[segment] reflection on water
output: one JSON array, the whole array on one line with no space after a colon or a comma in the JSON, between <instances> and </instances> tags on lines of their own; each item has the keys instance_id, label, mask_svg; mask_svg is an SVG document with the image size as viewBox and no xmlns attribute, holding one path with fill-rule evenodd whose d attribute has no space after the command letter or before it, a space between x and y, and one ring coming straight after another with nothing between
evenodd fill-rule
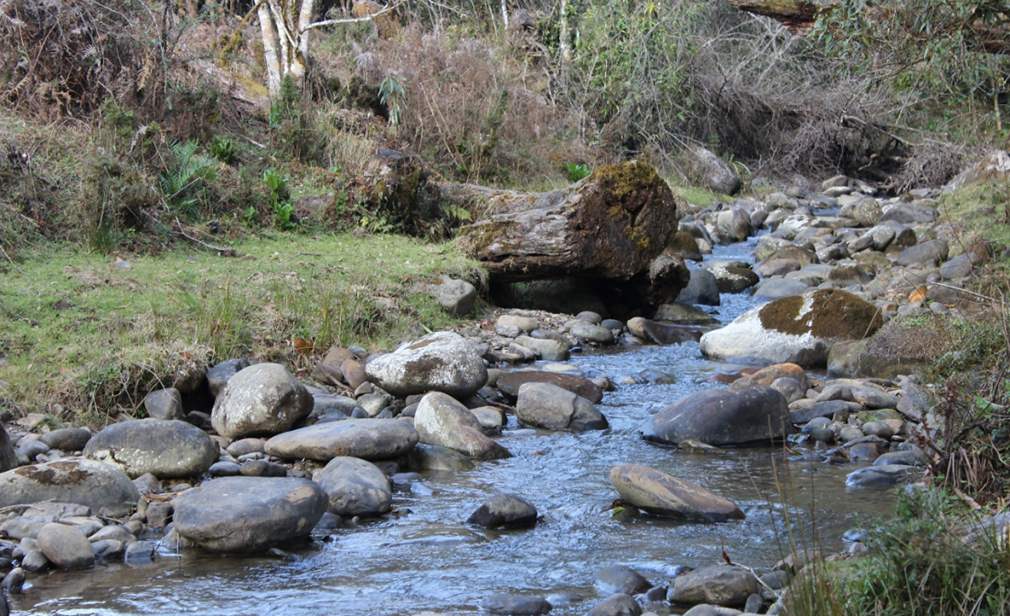
<instances>
[{"instance_id":1,"label":"reflection on water","mask_svg":"<svg viewBox=\"0 0 1010 616\"><path fill-rule=\"evenodd\" d=\"M759 569L773 565L787 546L781 522L786 518L772 466L781 470L789 504L804 510L798 534L810 542L816 527L819 545L840 550L842 532L891 511L893 496L890 491L845 492L844 479L856 466L786 461L779 448L729 450L720 455L683 454L642 441L637 434L640 424L655 412L683 396L711 386L707 381L718 367L702 358L696 343L677 346L649 347L622 353L583 354L571 360L589 374L605 374L615 380L649 368L676 375L675 385L627 385L607 394L600 405L612 426L606 431L577 434L518 430L514 417L500 442L515 454L511 459L480 463L470 472L422 474L421 489L404 489L393 494L398 516L340 529L287 560L260 558L218 558L189 554L162 558L156 565L137 568L119 564L71 574L56 573L34 579L32 589L13 598L13 608L35 614L87 615L149 614L254 615L398 615L432 611L448 614L473 614L487 595L502 592L546 596L555 607L551 614L582 614L602 598L592 586L594 570L614 563L632 567L655 583L665 584L678 565L700 566L720 563L723 548L733 560ZM677 522L657 517L610 516L611 502L619 497L608 480L611 466L630 462L643 464L703 486L737 503L748 519L719 525ZM490 494L512 491L531 500L543 517L533 530L497 532L469 527L464 521ZM720 308L726 322L750 305L742 295ZM663 605L650 605L651 611L669 613Z\"/></svg>"}]
</instances>

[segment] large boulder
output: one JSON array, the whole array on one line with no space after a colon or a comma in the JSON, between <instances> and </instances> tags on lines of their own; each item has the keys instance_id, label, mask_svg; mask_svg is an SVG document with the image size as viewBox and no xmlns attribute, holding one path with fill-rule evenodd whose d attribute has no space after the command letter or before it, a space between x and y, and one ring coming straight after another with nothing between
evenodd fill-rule
<instances>
[{"instance_id":1,"label":"large boulder","mask_svg":"<svg viewBox=\"0 0 1010 616\"><path fill-rule=\"evenodd\" d=\"M969 166L959 174L945 186L944 190L948 192L957 190L967 185L985 182L1006 182L1010 176L1010 155L1005 151L995 151L983 157L980 161Z\"/></svg>"},{"instance_id":2,"label":"large boulder","mask_svg":"<svg viewBox=\"0 0 1010 616\"><path fill-rule=\"evenodd\" d=\"M601 412L588 400L568 390L552 384L543 382L530 382L522 385L519 389L516 407L516 416L524 425L549 430L558 430L569 429L575 431L602 429L608 427L607 421Z\"/></svg>"},{"instance_id":3,"label":"large boulder","mask_svg":"<svg viewBox=\"0 0 1010 616\"><path fill-rule=\"evenodd\" d=\"M342 456L349 456L366 460L380 460L396 458L410 451L418 442L418 433L409 423L396 419L350 419L323 423L290 431L274 436L265 443L264 449L267 454L286 459L310 459L323 462Z\"/></svg>"},{"instance_id":4,"label":"large boulder","mask_svg":"<svg viewBox=\"0 0 1010 616\"><path fill-rule=\"evenodd\" d=\"M176 508L173 517L175 531L184 538L212 552L235 553L261 552L277 544L286 545L293 540L307 536L328 508L327 495L318 484L303 478L227 477L204 482L200 487L186 493Z\"/></svg>"},{"instance_id":5,"label":"large boulder","mask_svg":"<svg viewBox=\"0 0 1010 616\"><path fill-rule=\"evenodd\" d=\"M313 404L312 397L301 383L280 364L263 363L250 366L240 371L230 378L215 401L211 416L212 426L222 436L232 439L255 435L274 434L290 429L294 423L311 412Z\"/></svg>"},{"instance_id":6,"label":"large boulder","mask_svg":"<svg viewBox=\"0 0 1010 616\"><path fill-rule=\"evenodd\" d=\"M692 165L694 172L699 175L706 186L713 191L730 195L734 194L741 188L741 181L738 175L731 166L708 149L699 146L691 150L693 157Z\"/></svg>"},{"instance_id":7,"label":"large boulder","mask_svg":"<svg viewBox=\"0 0 1010 616\"><path fill-rule=\"evenodd\" d=\"M486 204L483 210L494 213L459 229L458 241L468 255L481 261L495 281L540 280L575 275L586 279L627 281L648 269L650 263L669 243L677 229L676 201L668 186L651 166L638 162L598 167L589 177L559 190L536 194L468 187Z\"/></svg>"},{"instance_id":8,"label":"large boulder","mask_svg":"<svg viewBox=\"0 0 1010 616\"><path fill-rule=\"evenodd\" d=\"M790 417L786 400L780 392L769 387L756 386L741 391L705 390L688 395L658 413L643 424L642 435L644 439L667 444L677 444L686 439L691 439L715 446L740 445L755 443L765 443L786 436L790 425Z\"/></svg>"},{"instance_id":9,"label":"large boulder","mask_svg":"<svg viewBox=\"0 0 1010 616\"><path fill-rule=\"evenodd\" d=\"M217 445L204 431L184 421L147 418L117 423L106 427L91 438L83 450L84 457L104 462L120 469L133 479L149 472L159 478L191 477L202 474L217 460L219 453Z\"/></svg>"},{"instance_id":10,"label":"large boulder","mask_svg":"<svg viewBox=\"0 0 1010 616\"><path fill-rule=\"evenodd\" d=\"M139 500L140 494L130 478L120 470L105 463L87 459L69 458L48 463L25 466L0 474L0 508L21 504L27 504L48 501L79 504L89 507L96 512L104 508L117 511L123 510Z\"/></svg>"},{"instance_id":11,"label":"large boulder","mask_svg":"<svg viewBox=\"0 0 1010 616\"><path fill-rule=\"evenodd\" d=\"M734 503L695 484L671 476L651 468L634 464L624 464L611 468L610 479L621 496L627 503L650 513L695 521L724 522L735 519L742 519L746 517Z\"/></svg>"},{"instance_id":12,"label":"large boulder","mask_svg":"<svg viewBox=\"0 0 1010 616\"><path fill-rule=\"evenodd\" d=\"M437 283L430 284L425 286L425 291L437 301L448 314L458 317L462 317L470 313L475 303L477 296L477 290L472 284L466 281L452 278L443 274Z\"/></svg>"},{"instance_id":13,"label":"large boulder","mask_svg":"<svg viewBox=\"0 0 1010 616\"><path fill-rule=\"evenodd\" d=\"M423 337L392 352L378 357L367 363L365 370L370 379L392 395L401 397L433 391L440 391L457 398L463 399L473 394L487 382L487 370L479 354L472 344L459 335L451 332L437 332Z\"/></svg>"},{"instance_id":14,"label":"large boulder","mask_svg":"<svg viewBox=\"0 0 1010 616\"><path fill-rule=\"evenodd\" d=\"M883 323L882 317L875 306L851 293L833 289L826 289L778 299L749 310L725 327L705 334L701 339L701 352L710 358L751 357L775 363L791 362L805 367L825 365L831 345L839 341L861 339L874 333Z\"/></svg>"},{"instance_id":15,"label":"large boulder","mask_svg":"<svg viewBox=\"0 0 1010 616\"><path fill-rule=\"evenodd\" d=\"M461 403L442 392L431 392L423 397L415 413L414 422L421 443L443 447L463 453L471 457L485 459L497 459L511 457L511 453L504 447L482 433L479 420Z\"/></svg>"},{"instance_id":16,"label":"large boulder","mask_svg":"<svg viewBox=\"0 0 1010 616\"><path fill-rule=\"evenodd\" d=\"M387 513L391 508L392 495L389 481L379 468L370 462L353 457L335 457L322 469L315 471L313 478L327 494L329 501L329 511L339 516L374 516Z\"/></svg>"},{"instance_id":17,"label":"large boulder","mask_svg":"<svg viewBox=\"0 0 1010 616\"><path fill-rule=\"evenodd\" d=\"M500 392L514 403L518 397L520 388L524 383L539 382L552 384L574 393L588 400L592 403L599 403L603 397L603 390L593 382L581 375L538 370L523 370L508 372L500 376L495 385Z\"/></svg>"}]
</instances>

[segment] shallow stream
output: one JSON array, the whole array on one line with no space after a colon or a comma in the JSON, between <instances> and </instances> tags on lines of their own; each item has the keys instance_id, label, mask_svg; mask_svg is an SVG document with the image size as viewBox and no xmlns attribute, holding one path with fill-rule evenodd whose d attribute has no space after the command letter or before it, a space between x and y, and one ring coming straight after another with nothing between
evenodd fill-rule
<instances>
[{"instance_id":1,"label":"shallow stream","mask_svg":"<svg viewBox=\"0 0 1010 616\"><path fill-rule=\"evenodd\" d=\"M793 541L840 550L844 530L869 524L892 509L894 489L847 491L843 480L857 465L787 461L781 448L738 449L715 455L684 454L641 441L638 426L661 408L690 393L713 386L708 381L714 372L728 368L703 359L696 343L619 352L578 354L571 360L589 374L604 374L616 381L650 368L676 376L676 385L622 385L599 404L611 425L607 431L576 434L517 429L514 416L500 442L514 454L512 459L479 463L472 472L424 473L422 479L393 494L398 513L388 519L341 527L331 536L295 553L292 559L162 555L154 564L99 566L90 571L34 577L23 595L11 597L16 613L75 615L199 614L204 615L403 615L429 611L450 614L476 614L483 599L495 592L545 596L555 606L552 615L584 614L605 596L593 587L593 573L602 566L621 564L635 569L657 584L666 584L679 565L700 566L721 563L723 550L735 561L761 570L774 564L790 546L784 523L790 511L801 510ZM699 484L735 502L748 518L725 524L682 523L651 516L611 515L611 503L619 497L608 479L611 466L632 461ZM498 492L514 492L532 501L543 517L533 530L497 532L470 527L464 521L487 497ZM725 296L718 317L727 323L752 305L748 296ZM753 242L718 250L714 258L744 258L753 251ZM671 611L663 604L651 604L647 608L662 615Z\"/></svg>"}]
</instances>

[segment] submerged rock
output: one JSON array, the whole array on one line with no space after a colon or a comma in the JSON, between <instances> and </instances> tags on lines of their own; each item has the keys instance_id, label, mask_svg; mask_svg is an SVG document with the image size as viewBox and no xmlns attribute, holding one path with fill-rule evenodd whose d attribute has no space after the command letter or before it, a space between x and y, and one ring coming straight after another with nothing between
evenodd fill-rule
<instances>
[{"instance_id":1,"label":"submerged rock","mask_svg":"<svg viewBox=\"0 0 1010 616\"><path fill-rule=\"evenodd\" d=\"M695 484L676 478L651 468L633 464L624 464L612 468L610 474L611 481L624 500L633 506L653 514L670 516L689 520L715 522L724 522L735 519L744 519L744 515L734 503Z\"/></svg>"},{"instance_id":2,"label":"submerged rock","mask_svg":"<svg viewBox=\"0 0 1010 616\"><path fill-rule=\"evenodd\" d=\"M468 518L467 523L474 524L489 528L531 528L536 524L538 512L535 506L527 500L514 494L497 494L487 500Z\"/></svg>"}]
</instances>

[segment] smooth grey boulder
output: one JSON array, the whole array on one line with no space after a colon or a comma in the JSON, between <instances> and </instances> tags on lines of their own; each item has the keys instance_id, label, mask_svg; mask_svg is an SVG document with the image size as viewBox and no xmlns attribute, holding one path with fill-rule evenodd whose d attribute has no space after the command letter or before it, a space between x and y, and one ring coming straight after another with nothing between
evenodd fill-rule
<instances>
[{"instance_id":1,"label":"smooth grey boulder","mask_svg":"<svg viewBox=\"0 0 1010 616\"><path fill-rule=\"evenodd\" d=\"M710 358L751 357L775 363L791 362L805 367L825 365L830 348L834 343L845 340L856 340L872 335L884 322L877 307L849 292L835 289L822 289L795 296L781 298L749 310L725 327L709 332L702 336L700 344L702 353Z\"/></svg>"},{"instance_id":2,"label":"smooth grey boulder","mask_svg":"<svg viewBox=\"0 0 1010 616\"><path fill-rule=\"evenodd\" d=\"M574 326L570 329L570 333L583 343L587 342L595 344L613 344L614 340L613 331L599 325L587 324Z\"/></svg>"},{"instance_id":3,"label":"smooth grey boulder","mask_svg":"<svg viewBox=\"0 0 1010 616\"><path fill-rule=\"evenodd\" d=\"M956 279L970 275L976 262L980 260L974 251L959 256L944 263L940 268L940 276L947 280Z\"/></svg>"},{"instance_id":4,"label":"smooth grey boulder","mask_svg":"<svg viewBox=\"0 0 1010 616\"><path fill-rule=\"evenodd\" d=\"M691 394L664 409L645 422L641 435L647 440L668 444L676 444L685 439L691 439L715 446L740 445L756 443L767 443L783 437L789 433L790 418L786 401L782 394L774 389L764 386L756 386L741 391L705 390Z\"/></svg>"},{"instance_id":5,"label":"smooth grey boulder","mask_svg":"<svg viewBox=\"0 0 1010 616\"><path fill-rule=\"evenodd\" d=\"M16 468L18 464L17 456L10 440L9 436L4 427L0 423L0 473Z\"/></svg>"},{"instance_id":6,"label":"smooth grey boulder","mask_svg":"<svg viewBox=\"0 0 1010 616\"><path fill-rule=\"evenodd\" d=\"M181 394L178 389L172 388L166 388L148 393L144 400L144 406L147 413L148 417L157 419L168 420L181 420L186 416L183 407Z\"/></svg>"},{"instance_id":7,"label":"smooth grey boulder","mask_svg":"<svg viewBox=\"0 0 1010 616\"><path fill-rule=\"evenodd\" d=\"M461 399L468 397L480 389L487 382L487 370L480 355L472 344L457 334L450 332L437 332L423 337L392 352L378 357L367 363L365 370L369 379L391 394L400 397L432 391L439 391Z\"/></svg>"},{"instance_id":8,"label":"smooth grey boulder","mask_svg":"<svg viewBox=\"0 0 1010 616\"><path fill-rule=\"evenodd\" d=\"M535 506L527 500L515 494L498 494L489 498L468 518L467 523L474 524L488 528L505 528L509 529L524 528L530 528L536 525L538 512Z\"/></svg>"},{"instance_id":9,"label":"smooth grey boulder","mask_svg":"<svg viewBox=\"0 0 1010 616\"><path fill-rule=\"evenodd\" d=\"M319 485L309 480L295 478L227 477L205 482L199 487L185 494L174 513L174 530L182 537L212 552L233 553L261 552L279 543L285 543L307 536L328 508L328 497Z\"/></svg>"},{"instance_id":10,"label":"smooth grey boulder","mask_svg":"<svg viewBox=\"0 0 1010 616\"><path fill-rule=\"evenodd\" d=\"M760 592L758 580L749 570L729 565L718 565L696 569L679 576L675 579L668 598L673 603L692 605L702 603L723 606L745 606L749 595Z\"/></svg>"},{"instance_id":11,"label":"smooth grey boulder","mask_svg":"<svg viewBox=\"0 0 1010 616\"><path fill-rule=\"evenodd\" d=\"M917 203L910 203L901 201L886 208L878 222L882 223L890 221L905 224L924 224L933 222L936 218L936 209L931 206Z\"/></svg>"},{"instance_id":12,"label":"smooth grey boulder","mask_svg":"<svg viewBox=\"0 0 1010 616\"><path fill-rule=\"evenodd\" d=\"M790 421L794 424L805 424L816 418L823 418L832 419L843 414L848 414L849 406L844 400L827 400L790 411Z\"/></svg>"},{"instance_id":13,"label":"smooth grey boulder","mask_svg":"<svg viewBox=\"0 0 1010 616\"><path fill-rule=\"evenodd\" d=\"M494 594L484 600L481 605L482 609L493 614L503 614L513 616L541 616L550 612L552 608L551 604L545 599L541 597L529 597L506 594Z\"/></svg>"},{"instance_id":14,"label":"smooth grey boulder","mask_svg":"<svg viewBox=\"0 0 1010 616\"><path fill-rule=\"evenodd\" d=\"M317 424L283 433L270 438L264 445L264 451L270 455L286 459L309 459L324 462L343 455L369 460L393 459L410 451L419 441L418 432L407 422L395 419L377 419L355 419Z\"/></svg>"},{"instance_id":15,"label":"smooth grey boulder","mask_svg":"<svg viewBox=\"0 0 1010 616\"><path fill-rule=\"evenodd\" d=\"M122 422L110 425L93 436L89 441L83 452L85 458L101 461L114 466L134 479L148 472L159 478L173 478L197 476L205 472L217 460L219 453L218 447L204 431L184 421L149 418Z\"/></svg>"},{"instance_id":16,"label":"smooth grey boulder","mask_svg":"<svg viewBox=\"0 0 1010 616\"><path fill-rule=\"evenodd\" d=\"M617 593L612 595L586 613L586 616L641 616L642 612L641 608L632 596L622 593Z\"/></svg>"},{"instance_id":17,"label":"smooth grey boulder","mask_svg":"<svg viewBox=\"0 0 1010 616\"><path fill-rule=\"evenodd\" d=\"M719 322L716 318L710 315L703 310L690 305L674 302L675 303L663 304L658 307L653 319L655 321L679 324L684 325L704 325L715 324Z\"/></svg>"},{"instance_id":18,"label":"smooth grey boulder","mask_svg":"<svg viewBox=\"0 0 1010 616\"><path fill-rule=\"evenodd\" d=\"M718 306L720 302L720 296L717 279L712 272L705 268L691 269L689 283L680 292L676 299L677 302L690 305L699 304Z\"/></svg>"},{"instance_id":19,"label":"smooth grey boulder","mask_svg":"<svg viewBox=\"0 0 1010 616\"><path fill-rule=\"evenodd\" d=\"M905 267L929 267L936 266L948 258L949 250L948 243L944 240L932 240L908 247L899 254L896 260L896 264Z\"/></svg>"},{"instance_id":20,"label":"smooth grey boulder","mask_svg":"<svg viewBox=\"0 0 1010 616\"><path fill-rule=\"evenodd\" d=\"M94 565L94 554L91 543L86 536L74 527L57 523L50 523L43 526L38 533L37 538L39 548L50 562L58 568L66 570L74 570L90 568Z\"/></svg>"},{"instance_id":21,"label":"smooth grey boulder","mask_svg":"<svg viewBox=\"0 0 1010 616\"><path fill-rule=\"evenodd\" d=\"M470 313L477 297L477 290L472 284L466 281L452 278L446 275L441 275L438 283L425 285L425 291L439 303L445 312L453 316L461 317Z\"/></svg>"},{"instance_id":22,"label":"smooth grey boulder","mask_svg":"<svg viewBox=\"0 0 1010 616\"><path fill-rule=\"evenodd\" d=\"M313 480L318 483L327 495L329 500L329 511L339 516L377 516L388 512L391 508L392 495L389 481L379 468L370 462L353 457L334 457L324 468L313 472Z\"/></svg>"},{"instance_id":23,"label":"smooth grey boulder","mask_svg":"<svg viewBox=\"0 0 1010 616\"><path fill-rule=\"evenodd\" d=\"M263 363L249 366L231 377L215 401L211 416L212 426L222 436L233 439L256 435L275 434L290 429L294 423L311 412L313 404L312 397L303 385L280 364Z\"/></svg>"},{"instance_id":24,"label":"smooth grey boulder","mask_svg":"<svg viewBox=\"0 0 1010 616\"><path fill-rule=\"evenodd\" d=\"M537 319L527 316L512 314L504 314L499 316L496 322L496 327L500 326L507 327L515 327L520 329L522 333L528 333L540 328L541 324Z\"/></svg>"},{"instance_id":25,"label":"smooth grey boulder","mask_svg":"<svg viewBox=\"0 0 1010 616\"><path fill-rule=\"evenodd\" d=\"M140 495L130 478L120 470L102 462L80 458L69 458L52 462L21 467L0 474L0 508L20 504L26 504L48 501L81 504L97 512L104 508L120 510L139 500Z\"/></svg>"},{"instance_id":26,"label":"smooth grey boulder","mask_svg":"<svg viewBox=\"0 0 1010 616\"><path fill-rule=\"evenodd\" d=\"M698 328L658 322L640 317L633 317L627 321L627 327L630 332L648 343L661 345L676 344L687 342L698 342L702 336Z\"/></svg>"},{"instance_id":27,"label":"smooth grey boulder","mask_svg":"<svg viewBox=\"0 0 1010 616\"><path fill-rule=\"evenodd\" d=\"M645 577L627 567L614 565L601 568L594 573L594 585L604 593L609 594L621 593L629 595L634 595L644 592L653 586Z\"/></svg>"},{"instance_id":28,"label":"smooth grey boulder","mask_svg":"<svg viewBox=\"0 0 1010 616\"><path fill-rule=\"evenodd\" d=\"M696 521L721 522L737 519L744 519L745 515L734 503L695 484L671 476L651 468L634 464L623 464L612 468L610 474L611 481L624 500L634 506L650 513Z\"/></svg>"},{"instance_id":29,"label":"smooth grey boulder","mask_svg":"<svg viewBox=\"0 0 1010 616\"><path fill-rule=\"evenodd\" d=\"M572 392L550 383L536 382L528 382L520 386L516 406L516 416L524 425L549 430L560 430L569 429L575 431L605 429L608 425L606 418L590 401Z\"/></svg>"},{"instance_id":30,"label":"smooth grey boulder","mask_svg":"<svg viewBox=\"0 0 1010 616\"><path fill-rule=\"evenodd\" d=\"M52 449L58 449L64 451L82 451L93 435L90 431L84 428L62 428L44 434L38 439Z\"/></svg>"},{"instance_id":31,"label":"smooth grey boulder","mask_svg":"<svg viewBox=\"0 0 1010 616\"><path fill-rule=\"evenodd\" d=\"M715 275L718 292L732 294L739 293L759 283L760 277L748 266L733 262L722 262L703 266Z\"/></svg>"},{"instance_id":32,"label":"smooth grey boulder","mask_svg":"<svg viewBox=\"0 0 1010 616\"><path fill-rule=\"evenodd\" d=\"M520 370L503 373L496 382L497 389L509 400L514 404L518 396L520 387L525 383L536 382L549 383L570 391L586 399L595 404L600 402L603 397L603 390L593 382L581 375L546 371L542 370Z\"/></svg>"},{"instance_id":33,"label":"smooth grey boulder","mask_svg":"<svg viewBox=\"0 0 1010 616\"><path fill-rule=\"evenodd\" d=\"M751 233L751 223L749 215L739 207L729 207L717 213L715 219L715 234L719 238L720 242L726 244L745 241Z\"/></svg>"},{"instance_id":34,"label":"smooth grey boulder","mask_svg":"<svg viewBox=\"0 0 1010 616\"><path fill-rule=\"evenodd\" d=\"M206 376L211 393L216 398L224 388L230 378L242 370L250 366L249 360L244 358L237 358L227 360L217 364L206 371Z\"/></svg>"},{"instance_id":35,"label":"smooth grey boulder","mask_svg":"<svg viewBox=\"0 0 1010 616\"><path fill-rule=\"evenodd\" d=\"M445 393L439 392L431 392L423 397L415 413L414 426L419 436L419 442L444 447L458 451L471 457L483 459L497 459L511 457L511 453L504 447L483 434L478 420L464 405Z\"/></svg>"}]
</instances>

